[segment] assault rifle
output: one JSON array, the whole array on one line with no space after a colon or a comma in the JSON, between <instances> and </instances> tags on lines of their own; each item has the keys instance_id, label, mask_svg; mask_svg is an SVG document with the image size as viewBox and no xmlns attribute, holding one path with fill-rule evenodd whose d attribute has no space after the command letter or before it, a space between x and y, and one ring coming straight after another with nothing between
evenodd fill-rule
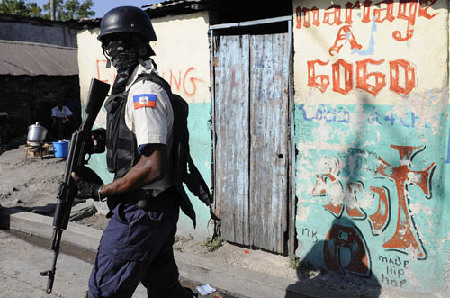
<instances>
[{"instance_id":1,"label":"assault rifle","mask_svg":"<svg viewBox=\"0 0 450 298\"><path fill-rule=\"evenodd\" d=\"M71 209L76 193L76 189L75 182L71 176L73 170L86 164L91 154L104 152L104 147L101 151L95 148L92 138L92 128L95 120L103 104L103 102L110 88L110 85L93 78L91 81L85 113L85 119L78 129L72 135L69 148L63 180L59 187L57 198L57 204L53 221L53 232L51 248L54 252L54 256L51 269L40 273L40 275L49 277L47 288L47 293L51 293L55 277L57 258L58 258L62 232L67 229Z\"/></svg>"}]
</instances>

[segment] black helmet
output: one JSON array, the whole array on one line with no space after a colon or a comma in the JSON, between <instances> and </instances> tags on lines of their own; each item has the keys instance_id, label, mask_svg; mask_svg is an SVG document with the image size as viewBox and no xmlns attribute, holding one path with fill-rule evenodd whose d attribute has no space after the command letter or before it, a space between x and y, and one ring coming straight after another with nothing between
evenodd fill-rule
<instances>
[{"instance_id":1,"label":"black helmet","mask_svg":"<svg viewBox=\"0 0 450 298\"><path fill-rule=\"evenodd\" d=\"M137 7L131 6L121 6L112 9L104 15L100 25L100 33L97 38L100 42L106 35L114 33L138 33L148 41L156 41L157 38L149 17L144 11Z\"/></svg>"}]
</instances>

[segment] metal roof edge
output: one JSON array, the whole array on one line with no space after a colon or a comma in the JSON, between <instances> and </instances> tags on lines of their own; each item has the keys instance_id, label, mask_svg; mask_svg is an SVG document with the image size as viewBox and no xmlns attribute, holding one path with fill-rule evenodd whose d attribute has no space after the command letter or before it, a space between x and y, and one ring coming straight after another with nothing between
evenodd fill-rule
<instances>
[{"instance_id":1,"label":"metal roof edge","mask_svg":"<svg viewBox=\"0 0 450 298\"><path fill-rule=\"evenodd\" d=\"M156 4L150 5L144 5L141 7L151 18L167 16L168 15L179 15L193 13L208 10L210 7L210 0L200 0L184 1L167 1Z\"/></svg>"},{"instance_id":2,"label":"metal roof edge","mask_svg":"<svg viewBox=\"0 0 450 298\"><path fill-rule=\"evenodd\" d=\"M40 25L47 26L65 26L70 27L75 25L79 22L77 20L57 21L46 19L39 17L33 17L14 14L0 14L0 22L7 23L27 23Z\"/></svg>"},{"instance_id":3,"label":"metal roof edge","mask_svg":"<svg viewBox=\"0 0 450 298\"><path fill-rule=\"evenodd\" d=\"M277 17L258 20L242 22L228 23L224 23L212 25L210 25L210 30L226 29L235 27L239 27L252 26L264 24L271 24L275 23L291 21L292 20L292 16L288 15L290 16L283 16Z\"/></svg>"},{"instance_id":4,"label":"metal roof edge","mask_svg":"<svg viewBox=\"0 0 450 298\"><path fill-rule=\"evenodd\" d=\"M51 44L34 42L26 41L16 41L4 40L0 40L0 43L11 44L17 44L33 46L38 46L42 47L53 48L69 50L79 50L75 47L67 47Z\"/></svg>"}]
</instances>

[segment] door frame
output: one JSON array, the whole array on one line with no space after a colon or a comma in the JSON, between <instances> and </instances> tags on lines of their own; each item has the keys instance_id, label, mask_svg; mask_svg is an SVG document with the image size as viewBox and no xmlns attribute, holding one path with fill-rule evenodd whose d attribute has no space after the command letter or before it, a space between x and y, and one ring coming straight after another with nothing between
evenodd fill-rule
<instances>
[{"instance_id":1,"label":"door frame","mask_svg":"<svg viewBox=\"0 0 450 298\"><path fill-rule=\"evenodd\" d=\"M217 140L216 135L215 110L216 112L215 101L215 81L214 68L215 64L214 57L214 36L222 35L217 31L222 31L228 29L243 28L253 26L263 25L286 22L288 26L289 46L289 53L288 96L289 94L288 107L289 114L288 125L290 129L288 141L288 150L290 153L288 164L288 190L287 188L288 200L287 205L288 239L285 255L294 255L297 244L295 222L296 212L295 179L295 157L294 130L294 110L295 110L293 82L293 44L292 15L237 23L229 23L210 25L210 71L211 93L211 128L212 150L211 185L214 201L214 210L216 210L216 204L217 200L214 189L215 185L216 170L215 156L216 158L215 145ZM215 231L219 223L215 222Z\"/></svg>"}]
</instances>

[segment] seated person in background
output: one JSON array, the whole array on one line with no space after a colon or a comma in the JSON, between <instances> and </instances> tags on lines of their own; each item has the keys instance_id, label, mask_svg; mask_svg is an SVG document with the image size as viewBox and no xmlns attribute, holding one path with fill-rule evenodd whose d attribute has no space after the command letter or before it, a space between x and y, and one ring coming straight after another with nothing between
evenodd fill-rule
<instances>
[{"instance_id":1,"label":"seated person in background","mask_svg":"<svg viewBox=\"0 0 450 298\"><path fill-rule=\"evenodd\" d=\"M53 107L51 112L52 122L52 134L53 138L57 139L61 139L70 138L71 130L71 123L69 117L73 114L67 106L63 104L61 100L59 100L57 106Z\"/></svg>"}]
</instances>

